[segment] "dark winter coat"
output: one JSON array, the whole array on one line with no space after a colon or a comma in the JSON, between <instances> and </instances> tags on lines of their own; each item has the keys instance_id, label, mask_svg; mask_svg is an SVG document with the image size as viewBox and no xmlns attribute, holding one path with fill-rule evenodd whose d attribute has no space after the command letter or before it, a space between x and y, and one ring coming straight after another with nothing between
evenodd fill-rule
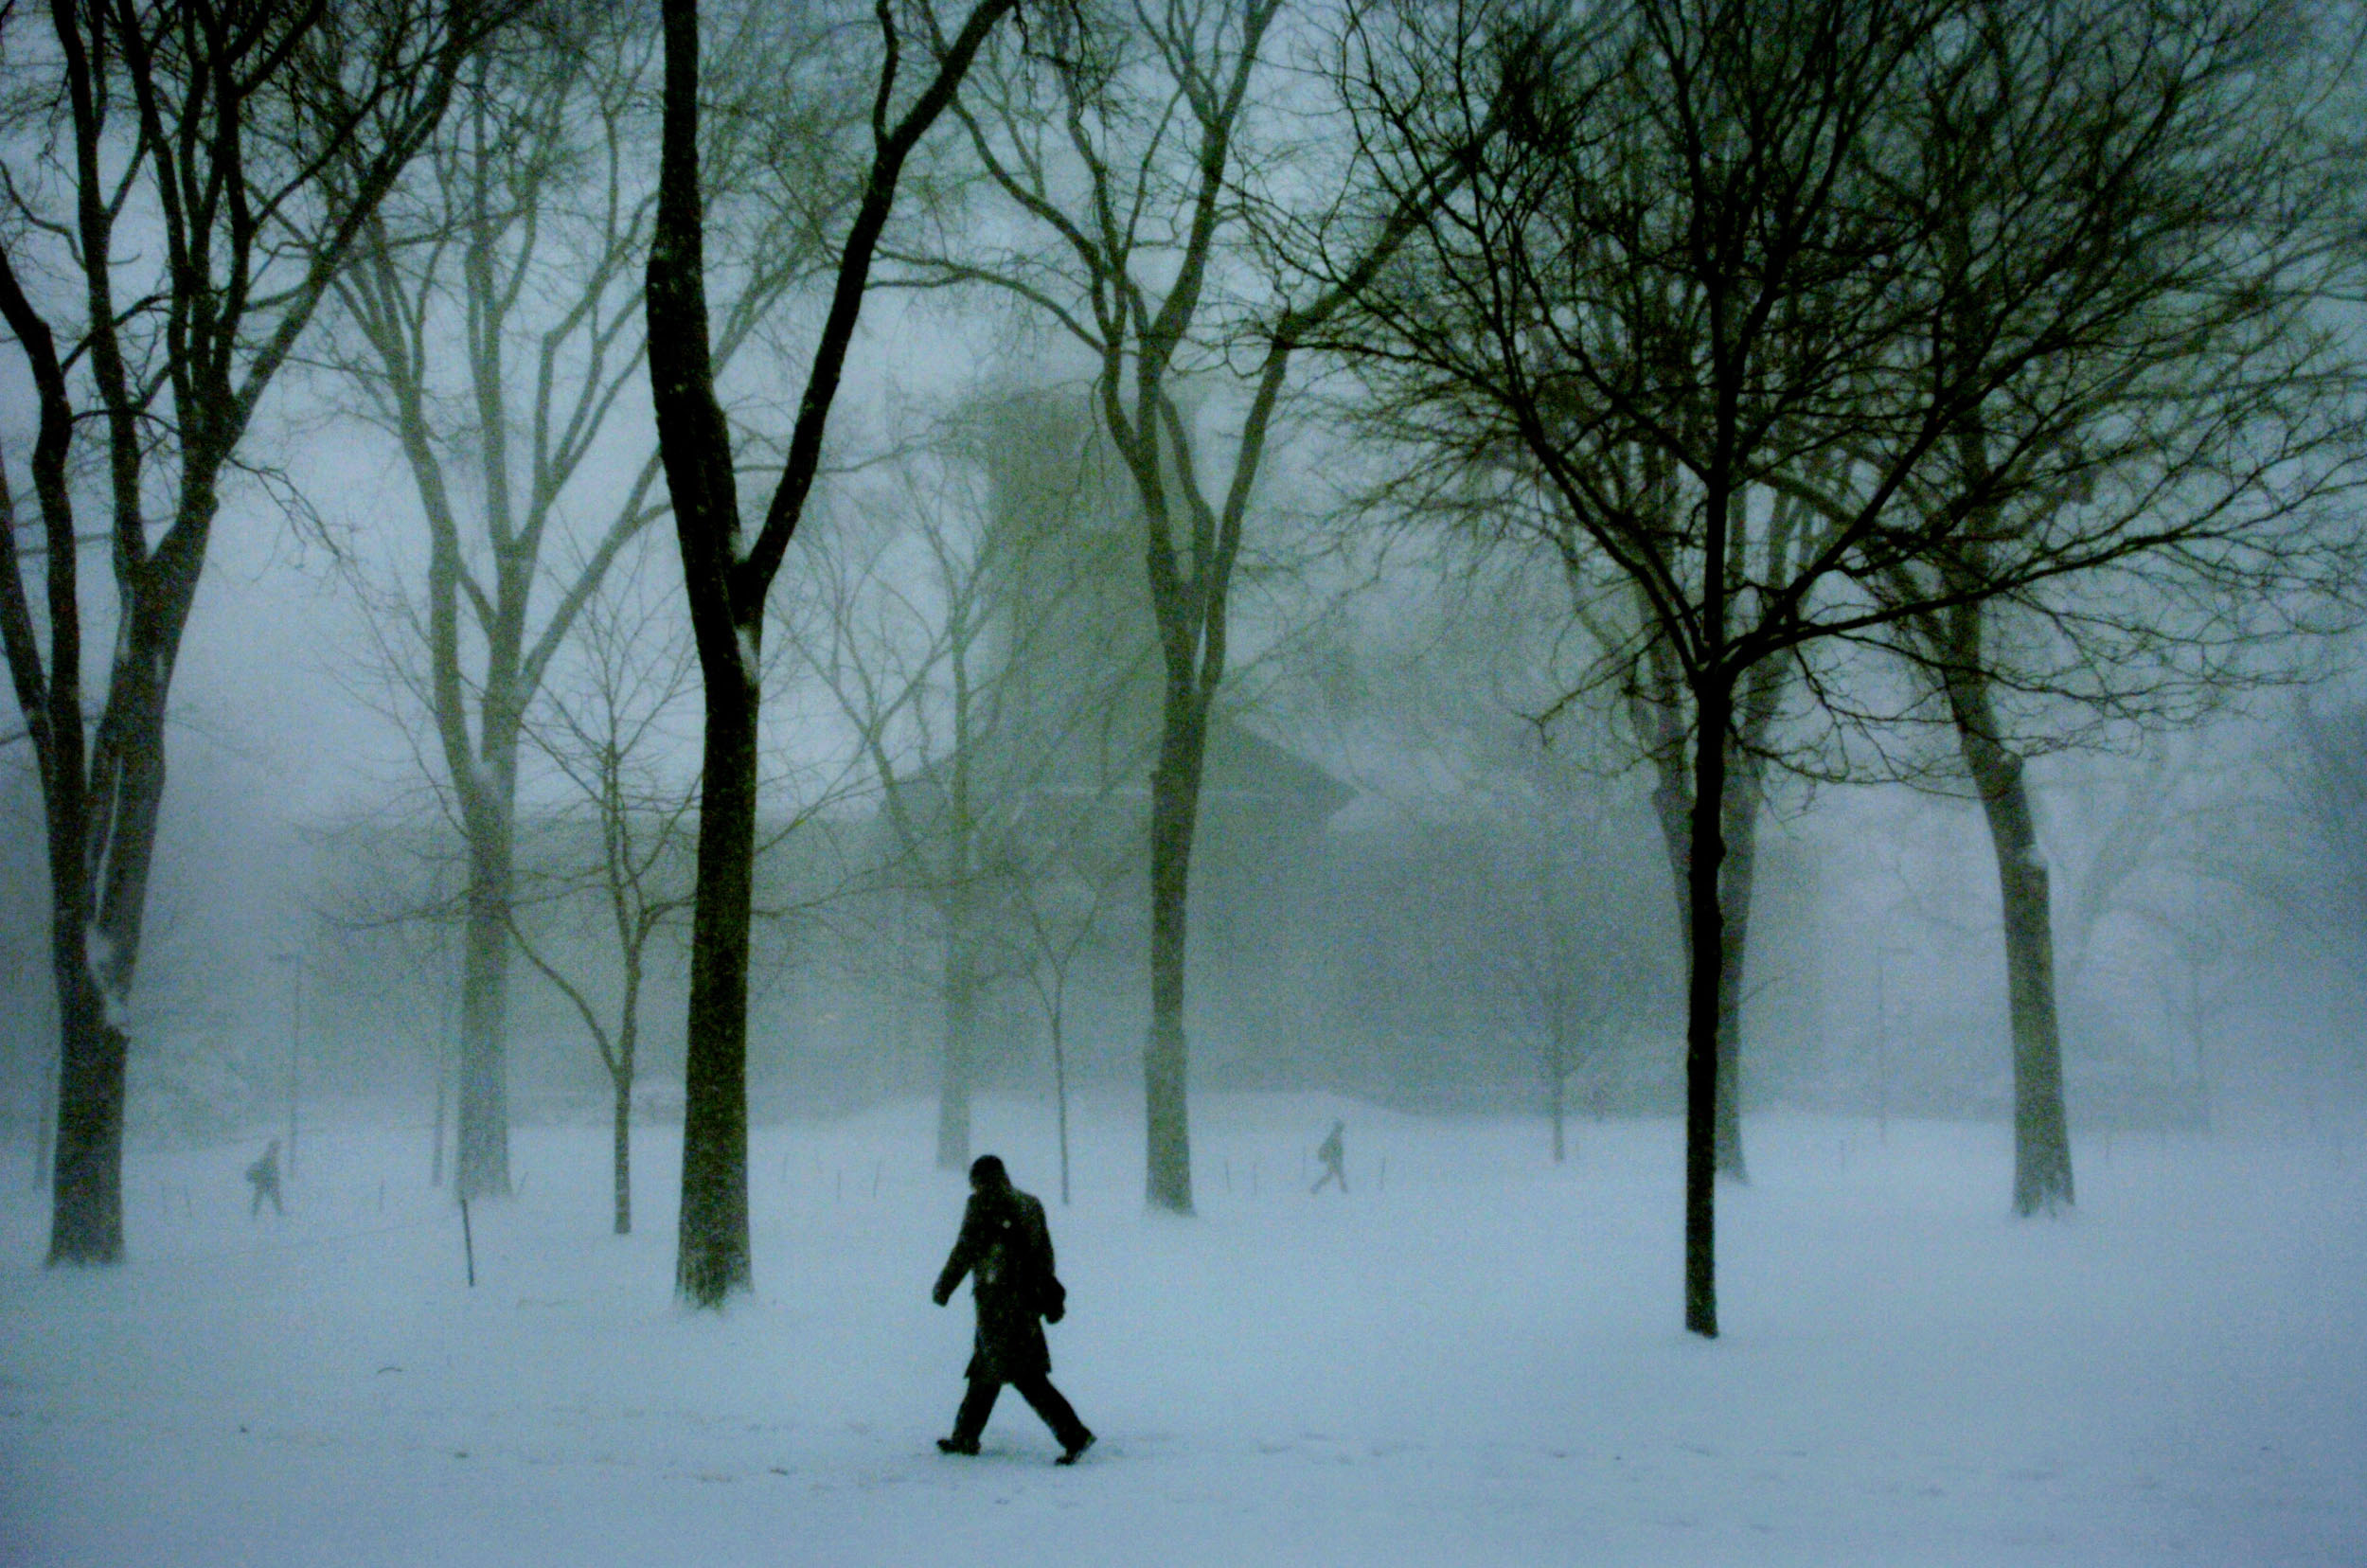
<instances>
[{"instance_id":1,"label":"dark winter coat","mask_svg":"<svg viewBox=\"0 0 2367 1568\"><path fill-rule=\"evenodd\" d=\"M977 1320L973 1355L966 1376L1005 1381L1049 1374L1051 1363L1040 1319L1058 1322L1064 1313L1064 1290L1056 1276L1053 1246L1041 1203L1032 1195L1009 1188L974 1192L968 1202L959 1236L932 1292L938 1305L947 1302L966 1274L972 1275Z\"/></svg>"}]
</instances>

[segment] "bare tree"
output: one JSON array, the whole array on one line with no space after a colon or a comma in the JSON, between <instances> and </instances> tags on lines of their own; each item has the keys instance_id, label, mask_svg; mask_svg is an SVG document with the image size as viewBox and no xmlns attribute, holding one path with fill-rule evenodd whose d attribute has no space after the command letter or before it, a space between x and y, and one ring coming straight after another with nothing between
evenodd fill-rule
<instances>
[{"instance_id":1,"label":"bare tree","mask_svg":"<svg viewBox=\"0 0 2367 1568\"><path fill-rule=\"evenodd\" d=\"M1024 864L1020 820L1048 783L1107 782L1111 734L1140 667L1091 633L1099 624L1083 602L1095 574L1108 571L1088 517L1106 497L1093 429L1077 412L1037 395L975 396L894 462L889 490L843 520L817 559L835 633L813 661L865 757L893 849L886 880L928 905L942 941L937 1166L954 1171L970 1165L970 1107L981 1002L1009 955L994 929Z\"/></svg>"},{"instance_id":2,"label":"bare tree","mask_svg":"<svg viewBox=\"0 0 2367 1568\"><path fill-rule=\"evenodd\" d=\"M2032 327L2067 329L2045 360L1952 411L1941 447L1902 487L1903 511L1925 520L1929 545L1883 563L1889 597L1924 606L1897 623L1897 643L1931 676L1989 826L2002 888L2015 1095L2014 1212L2055 1213L2073 1199L2058 1018L2053 894L2024 772L2034 735L2032 705L2159 724L2206 709L2234 688L2275 677L2275 642L2315 625L2354 579L2356 529L2323 526L2314 504L2358 479L2343 399L2354 383L2309 317L2323 286L2319 231L2330 193L2313 174L2308 116L2325 83L2277 8L2244 5L2111 9L1993 0L1967 9L1968 46L1934 52L1936 91L1902 105L1892 131L1935 176L1926 219L1942 299L1916 347L1943 370L1976 364ZM2025 277L2028 298L1998 287Z\"/></svg>"},{"instance_id":3,"label":"bare tree","mask_svg":"<svg viewBox=\"0 0 2367 1568\"><path fill-rule=\"evenodd\" d=\"M4 12L20 147L39 150L9 174L9 228L0 250L0 310L33 379L40 413L29 470L46 546L46 599L37 618L19 549L12 491L0 470L0 623L16 696L41 761L53 900L52 949L62 1035L50 1262L113 1262L121 1256L120 1154L126 1064L125 1015L137 962L165 774L165 716L169 687L214 524L256 412L385 195L440 119L470 53L508 7L472 3L291 8L62 3L51 8L55 38L40 46L23 40L30 10ZM113 653L94 731L85 711L78 512L93 503L106 513L116 618ZM103 454L103 500L83 489L77 448L88 436Z\"/></svg>"},{"instance_id":4,"label":"bare tree","mask_svg":"<svg viewBox=\"0 0 2367 1568\"><path fill-rule=\"evenodd\" d=\"M337 298L362 347L340 365L364 392L365 415L395 437L414 483L432 545L419 591L365 589L380 606L381 658L433 725L432 755L471 855L461 993L458 1191L475 1197L507 1191L506 984L521 731L549 666L622 549L664 512L654 445L617 466L616 401L644 372L640 258L649 243L655 198L645 170L652 140L658 36L634 9L563 7L545 9L470 67L458 109L429 145L415 176L367 226L357 265L340 278ZM705 130L708 206L728 257L729 295L713 344L716 365L727 366L787 292L826 265L825 232L837 184L828 177L849 101L815 84L823 72L815 41L750 10L739 14L709 97L722 108ZM555 539L575 545L568 569L553 566Z\"/></svg>"},{"instance_id":5,"label":"bare tree","mask_svg":"<svg viewBox=\"0 0 2367 1568\"><path fill-rule=\"evenodd\" d=\"M1784 660L1823 697L1816 660L1898 625L2159 551L2209 574L2297 529L2323 473L2323 394L2310 337L2262 334L2296 322L2275 236L2254 239L2232 175L2275 182L2291 108L2239 19L2038 4L2017 15L1950 0L1866 5L1848 0L1671 1L1557 28L1548 65L1514 80L1466 62L1504 52L1497 32L1458 35L1361 87L1363 124L1409 168L1486 116L1508 122L1464 187L1334 334L1375 390L1381 429L1426 454L1425 483L1540 493L1651 609L1647 637L1665 640L1691 711L1685 1324L1715 1335L1714 1179L1734 733L1755 667ZM1918 113L1974 114L1998 21L2070 40L2124 40L2093 72L2009 76L2015 141L1990 153L1999 200L1969 249L1945 217L1960 167L1918 153ZM2272 358L2300 378L2200 430L2132 391L2114 410L2140 454L2213 453L2179 470L2151 459L2104 504L2039 507L2135 460L2070 437L2103 388L2202 372L2249 352L2248 389ZM2168 260L2121 266L2165 228L2196 239ZM2211 499L2156 509L2183 496L2166 472L2210 474ZM1776 549L1777 499L1789 497L1806 544ZM2012 436L1967 463L1967 431ZM2260 309L2230 318L2218 304L2250 292Z\"/></svg>"},{"instance_id":6,"label":"bare tree","mask_svg":"<svg viewBox=\"0 0 2367 1568\"><path fill-rule=\"evenodd\" d=\"M1017 967L1044 1014L1052 1059L1062 1203L1070 1203L1072 1186L1066 1026L1068 989L1077 962L1099 935L1106 908L1121 882L1132 873L1131 856L1113 852L1104 824L1107 791L1097 797L1071 802L1059 822L1041 822L1030 838L1026 866L1014 879L1013 899L1024 937Z\"/></svg>"},{"instance_id":7,"label":"bare tree","mask_svg":"<svg viewBox=\"0 0 2367 1568\"><path fill-rule=\"evenodd\" d=\"M577 629L576 679L547 682L524 728L528 744L567 782L579 810L561 812L537 833L561 856L549 868L528 874L521 897L504 903L512 936L530 964L564 997L585 1026L612 1085L614 1229L620 1236L632 1230L631 1113L638 1059L643 985L650 945L691 903L690 819L699 793L695 775L672 760L688 746L673 730L693 680L688 638L644 599L632 603L614 592L587 605ZM603 1003L594 972L610 969L558 935L540 937L525 916L531 909L563 916L589 893L609 941L595 946L617 976L614 999ZM578 846L587 835L596 842L596 853L583 858Z\"/></svg>"},{"instance_id":8,"label":"bare tree","mask_svg":"<svg viewBox=\"0 0 2367 1568\"><path fill-rule=\"evenodd\" d=\"M1472 931L1514 1011L1513 1027L1533 1042L1556 1164L1565 1161L1569 1086L1575 1078L1591 1073L1598 1085L1620 980L1646 965L1645 937L1630 909L1575 892L1617 857L1614 836L1626 827L1612 810L1611 785L1551 741L1551 731L1532 724L1510 732L1489 758L1490 783L1486 787L1495 852L1480 856L1477 876L1498 918Z\"/></svg>"},{"instance_id":9,"label":"bare tree","mask_svg":"<svg viewBox=\"0 0 2367 1568\"><path fill-rule=\"evenodd\" d=\"M1595 690L1614 691L1630 747L1651 771L1652 803L1674 883L1677 928L1684 953L1692 953L1690 895L1694 788L1688 755L1690 715L1677 649L1661 632L1649 598L1632 579L1600 557L1568 509L1550 504L1508 508L1499 502L1480 520L1485 528L1539 543L1560 566L1575 619L1586 629L1598 653L1594 667L1576 688L1561 695L1556 713ZM1721 828L1727 846L1717 889L1721 914L1718 942L1719 984L1713 1151L1716 1171L1739 1181L1747 1176L1741 1116L1742 1015L1759 829L1775 770L1785 766L1776 734L1794 669L1788 661L1770 659L1753 665L1742 679L1729 733L1728 793ZM1771 576L1783 576L1818 543L1794 499L1777 494L1762 515L1739 514L1733 526L1740 555L1768 559Z\"/></svg>"},{"instance_id":10,"label":"bare tree","mask_svg":"<svg viewBox=\"0 0 2367 1568\"><path fill-rule=\"evenodd\" d=\"M1458 152L1440 156L1365 202L1361 159L1324 172L1329 188L1309 205L1324 216L1298 223L1305 265L1295 289L1255 277L1254 211L1264 210L1263 232L1293 227L1284 201L1244 188L1285 177L1251 123L1270 88L1281 0L1189 0L1157 8L1088 7L1089 23L1064 49L992 51L957 110L986 180L1028 231L1022 242L988 254L968 243L903 254L908 283L997 289L1041 312L1086 351L1094 366L1095 408L1135 490L1162 667L1161 741L1151 775L1149 1023L1145 1057L1148 1202L1174 1213L1192 1209L1184 1017L1188 887L1211 712L1227 668L1233 581L1248 513L1295 351L1413 232L1419 217L1459 174ZM1194 380L1216 382L1228 347L1238 347L1255 368L1227 387L1242 400L1240 424L1220 441L1226 459L1205 468Z\"/></svg>"},{"instance_id":11,"label":"bare tree","mask_svg":"<svg viewBox=\"0 0 2367 1568\"><path fill-rule=\"evenodd\" d=\"M756 796L760 655L765 600L819 472L823 437L852 340L874 255L911 152L948 104L988 34L1017 0L979 0L951 35L921 7L931 57L919 93L905 100L899 89L906 45L895 0L881 0L876 12L881 50L871 118L872 158L844 236L830 300L812 354L780 478L754 540L743 540L731 434L717 396L701 173L701 36L696 0L665 0L662 159L645 294L653 404L705 697L706 716L686 1040L685 1137L676 1288L687 1301L712 1308L751 1284L746 1177L746 1004Z\"/></svg>"}]
</instances>

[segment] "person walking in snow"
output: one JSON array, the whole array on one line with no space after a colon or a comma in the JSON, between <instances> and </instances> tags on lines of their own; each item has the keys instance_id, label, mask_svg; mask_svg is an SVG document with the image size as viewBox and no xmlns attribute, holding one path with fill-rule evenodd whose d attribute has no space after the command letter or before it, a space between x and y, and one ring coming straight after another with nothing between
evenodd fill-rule
<instances>
[{"instance_id":1,"label":"person walking in snow","mask_svg":"<svg viewBox=\"0 0 2367 1568\"><path fill-rule=\"evenodd\" d=\"M252 1190L250 1219L258 1216L261 1203L267 1196L277 1213L284 1215L277 1159L279 1144L276 1139L271 1141L261 1156L246 1167L244 1177Z\"/></svg>"},{"instance_id":2,"label":"person walking in snow","mask_svg":"<svg viewBox=\"0 0 2367 1568\"><path fill-rule=\"evenodd\" d=\"M970 1166L971 1190L957 1239L932 1291L935 1305L945 1306L966 1274L972 1276L976 1321L973 1354L966 1372L969 1383L951 1435L937 1440L941 1452L972 1456L1004 1383L1012 1384L1051 1429L1062 1451L1057 1462L1070 1466L1095 1439L1049 1379L1051 1362L1041 1324L1062 1320L1066 1294L1055 1272L1054 1251L1041 1203L1034 1197L1014 1187L1000 1158L987 1153Z\"/></svg>"},{"instance_id":3,"label":"person walking in snow","mask_svg":"<svg viewBox=\"0 0 2367 1568\"><path fill-rule=\"evenodd\" d=\"M1344 1194L1348 1190L1344 1173L1344 1121L1335 1119L1330 1131L1318 1149L1317 1157L1325 1167L1325 1173L1310 1189L1310 1194L1321 1191L1327 1185L1336 1182Z\"/></svg>"}]
</instances>

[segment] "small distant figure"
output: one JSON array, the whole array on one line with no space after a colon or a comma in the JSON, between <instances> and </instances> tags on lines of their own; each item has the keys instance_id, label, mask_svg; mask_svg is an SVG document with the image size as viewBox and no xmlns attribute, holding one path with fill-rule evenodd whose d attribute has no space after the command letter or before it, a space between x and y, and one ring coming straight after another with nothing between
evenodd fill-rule
<instances>
[{"instance_id":1,"label":"small distant figure","mask_svg":"<svg viewBox=\"0 0 2367 1568\"><path fill-rule=\"evenodd\" d=\"M1344 1194L1348 1190L1344 1172L1344 1122L1336 1118L1329 1131L1319 1147L1316 1155L1325 1167L1325 1173L1310 1189L1310 1194L1321 1191L1326 1185L1336 1182Z\"/></svg>"},{"instance_id":2,"label":"small distant figure","mask_svg":"<svg viewBox=\"0 0 2367 1568\"><path fill-rule=\"evenodd\" d=\"M250 1219L258 1216L262 1202L268 1197L276 1213L284 1215L277 1158L280 1145L275 1138L269 1144L262 1155L245 1168L244 1176L252 1190Z\"/></svg>"},{"instance_id":3,"label":"small distant figure","mask_svg":"<svg viewBox=\"0 0 2367 1568\"><path fill-rule=\"evenodd\" d=\"M1055 1272L1054 1251L1041 1203L1013 1186L999 1157L982 1154L970 1167L971 1192L956 1242L932 1292L934 1304L944 1307L965 1274L972 1274L976 1322L973 1355L965 1373L970 1382L951 1436L937 1439L941 1452L972 1456L1003 1384L1012 1384L1051 1429L1062 1451L1056 1463L1071 1466L1095 1439L1048 1378L1051 1364L1041 1322L1059 1323L1065 1312L1065 1292Z\"/></svg>"}]
</instances>

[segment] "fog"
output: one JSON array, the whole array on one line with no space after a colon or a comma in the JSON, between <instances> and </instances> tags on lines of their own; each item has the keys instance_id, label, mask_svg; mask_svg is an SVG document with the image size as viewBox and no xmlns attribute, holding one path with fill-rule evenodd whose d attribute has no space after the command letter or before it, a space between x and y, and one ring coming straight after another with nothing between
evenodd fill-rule
<instances>
[{"instance_id":1,"label":"fog","mask_svg":"<svg viewBox=\"0 0 2367 1568\"><path fill-rule=\"evenodd\" d=\"M703 94L667 129L655 14L534 6L465 48L423 8L388 7L388 54L295 49L250 111L286 190L251 278L165 265L187 218L143 182L164 154L66 113L73 51L0 11L10 168L0 430L9 541L0 827L0 1562L491 1562L2356 1563L2367 1550L2367 795L2356 191L2323 172L2356 60L2334 37L2195 45L2162 80L2075 42L2105 11L2037 1L1995 12L2044 105L1958 56L1959 30L1812 6L1885 72L1723 47L1748 20L1675 6L1667 38L1604 17L1214 4L1136 16L983 5L974 62L929 7L709 9ZM1865 94L1828 211L1672 177L1677 43L1719 61L1710 120L1808 163L1753 95ZM1055 1271L1067 1313L1023 1305L1089 1436L1056 1435L1023 1372L974 1446L948 1427L970 1378L992 1385L1012 1258ZM318 84L395 61L432 108L382 185L359 177L385 106L314 149ZM2157 109L2177 134L2126 150L2131 218L2063 169ZM755 780L743 958L729 900L728 763ZM175 380L199 296L233 317L221 388ZM651 331L684 255L702 268L699 331ZM962 1297L930 1305L946 1250L1001 1226ZM737 680L757 704L754 757L707 744ZM651 379L713 399L697 462ZM660 144L698 135L704 184L661 196ZM877 88L888 14L922 20L898 84ZM97 239L77 183L103 167L128 191ZM198 539L185 626L157 563ZM1737 260L1673 242L1734 216ZM865 301L837 378L832 294ZM1700 302L1770 290L1743 329ZM1797 220L1818 260L1757 254ZM2176 28L2127 21L2136 60Z\"/></svg>"}]
</instances>

